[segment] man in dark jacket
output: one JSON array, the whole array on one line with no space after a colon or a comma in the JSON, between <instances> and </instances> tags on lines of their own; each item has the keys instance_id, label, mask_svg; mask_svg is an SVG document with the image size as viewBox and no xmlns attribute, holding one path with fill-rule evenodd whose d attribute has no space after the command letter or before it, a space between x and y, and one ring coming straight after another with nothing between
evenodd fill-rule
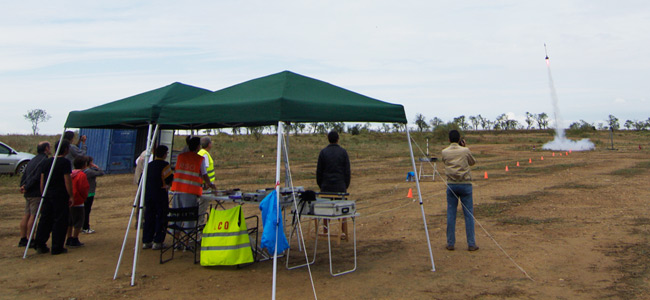
<instances>
[{"instance_id":1,"label":"man in dark jacket","mask_svg":"<svg viewBox=\"0 0 650 300\"><path fill-rule=\"evenodd\" d=\"M320 151L317 166L317 183L321 192L346 193L349 186L351 177L349 157L345 149L338 145L339 137L337 131L331 131L328 135L329 145ZM347 239L347 223L343 219L341 230L346 235L342 235L342 239ZM324 220L325 227L324 232L327 232L329 225L327 220Z\"/></svg>"},{"instance_id":2,"label":"man in dark jacket","mask_svg":"<svg viewBox=\"0 0 650 300\"><path fill-rule=\"evenodd\" d=\"M23 193L26 201L25 212L20 224L21 239L18 245L20 247L25 247L28 241L27 236L29 231L32 229L38 208L41 199L40 184L40 165L50 154L50 144L46 140L37 144L37 155L29 161L21 178L20 187L21 193Z\"/></svg>"},{"instance_id":3,"label":"man in dark jacket","mask_svg":"<svg viewBox=\"0 0 650 300\"><path fill-rule=\"evenodd\" d=\"M320 188L321 192L332 192L345 193L350 184L350 163L347 151L338 144L339 136L336 131L331 131L328 135L329 145L320 151L317 166L317 170L316 174L317 178L317 183Z\"/></svg>"}]
</instances>

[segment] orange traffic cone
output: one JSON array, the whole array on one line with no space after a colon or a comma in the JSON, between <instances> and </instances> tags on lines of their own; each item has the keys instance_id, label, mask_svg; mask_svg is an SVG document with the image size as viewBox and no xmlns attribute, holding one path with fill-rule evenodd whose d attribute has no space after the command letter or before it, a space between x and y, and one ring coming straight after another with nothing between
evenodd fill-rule
<instances>
[{"instance_id":1,"label":"orange traffic cone","mask_svg":"<svg viewBox=\"0 0 650 300\"><path fill-rule=\"evenodd\" d=\"M517 161L516 166L519 167L520 166L519 161Z\"/></svg>"},{"instance_id":2,"label":"orange traffic cone","mask_svg":"<svg viewBox=\"0 0 650 300\"><path fill-rule=\"evenodd\" d=\"M552 154L553 158L555 156L555 152L553 152Z\"/></svg>"},{"instance_id":3,"label":"orange traffic cone","mask_svg":"<svg viewBox=\"0 0 650 300\"><path fill-rule=\"evenodd\" d=\"M529 164L532 163L532 158L529 158Z\"/></svg>"},{"instance_id":4,"label":"orange traffic cone","mask_svg":"<svg viewBox=\"0 0 650 300\"><path fill-rule=\"evenodd\" d=\"M565 155L568 156L568 152L565 152Z\"/></svg>"},{"instance_id":5,"label":"orange traffic cone","mask_svg":"<svg viewBox=\"0 0 650 300\"><path fill-rule=\"evenodd\" d=\"M559 153L559 156L562 156L562 153Z\"/></svg>"},{"instance_id":6,"label":"orange traffic cone","mask_svg":"<svg viewBox=\"0 0 650 300\"><path fill-rule=\"evenodd\" d=\"M544 160L543 156L541 156L541 160Z\"/></svg>"},{"instance_id":7,"label":"orange traffic cone","mask_svg":"<svg viewBox=\"0 0 650 300\"><path fill-rule=\"evenodd\" d=\"M572 153L572 150L569 150L569 153Z\"/></svg>"},{"instance_id":8,"label":"orange traffic cone","mask_svg":"<svg viewBox=\"0 0 650 300\"><path fill-rule=\"evenodd\" d=\"M488 179L488 174L486 170L484 174L484 179Z\"/></svg>"},{"instance_id":9,"label":"orange traffic cone","mask_svg":"<svg viewBox=\"0 0 650 300\"><path fill-rule=\"evenodd\" d=\"M407 198L413 198L412 190L410 187L407 195Z\"/></svg>"},{"instance_id":10,"label":"orange traffic cone","mask_svg":"<svg viewBox=\"0 0 650 300\"><path fill-rule=\"evenodd\" d=\"M507 164L505 167L505 171L508 172L509 170Z\"/></svg>"}]
</instances>

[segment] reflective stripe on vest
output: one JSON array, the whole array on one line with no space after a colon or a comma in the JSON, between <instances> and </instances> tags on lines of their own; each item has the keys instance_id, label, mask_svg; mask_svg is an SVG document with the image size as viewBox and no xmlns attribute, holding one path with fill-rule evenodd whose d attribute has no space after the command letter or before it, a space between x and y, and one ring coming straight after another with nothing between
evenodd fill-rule
<instances>
[{"instance_id":1,"label":"reflective stripe on vest","mask_svg":"<svg viewBox=\"0 0 650 300\"><path fill-rule=\"evenodd\" d=\"M210 215L207 223L203 231L201 242L201 266L228 265L236 265L253 262L252 250L250 244L244 216L241 210L241 205L227 210L211 209Z\"/></svg>"},{"instance_id":2,"label":"reflective stripe on vest","mask_svg":"<svg viewBox=\"0 0 650 300\"><path fill-rule=\"evenodd\" d=\"M207 155L209 164L206 170L211 183L214 183L216 178L215 173L214 167L214 163L212 158L208 151L204 150L206 149L202 149L197 153L201 156L205 156L206 153Z\"/></svg>"},{"instance_id":3,"label":"reflective stripe on vest","mask_svg":"<svg viewBox=\"0 0 650 300\"><path fill-rule=\"evenodd\" d=\"M171 191L180 192L202 196L202 186L203 180L200 173L203 157L193 152L186 152L179 155L177 159L173 183L172 184Z\"/></svg>"}]
</instances>

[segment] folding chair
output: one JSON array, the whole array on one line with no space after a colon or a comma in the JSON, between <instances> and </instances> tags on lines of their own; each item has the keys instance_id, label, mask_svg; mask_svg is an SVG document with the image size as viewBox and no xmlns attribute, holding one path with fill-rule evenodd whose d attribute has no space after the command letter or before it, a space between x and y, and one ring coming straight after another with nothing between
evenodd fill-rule
<instances>
[{"instance_id":1,"label":"folding chair","mask_svg":"<svg viewBox=\"0 0 650 300\"><path fill-rule=\"evenodd\" d=\"M194 255L194 264L198 263L197 256L199 249L201 233L205 225L199 223L203 215L207 215L207 213L199 214L199 206L194 207L180 208L170 208L167 217L168 226L167 227L167 234L172 237L172 243L170 246L161 248L160 259L160 263L162 264L173 259L174 257L174 251L182 249L188 251L192 251ZM167 259L163 259L164 253L171 250L171 258ZM194 226L188 226L183 223L194 222Z\"/></svg>"},{"instance_id":2,"label":"folding chair","mask_svg":"<svg viewBox=\"0 0 650 300\"><path fill-rule=\"evenodd\" d=\"M253 258L256 263L258 261L257 254L264 255L263 249L260 249L258 245L259 231L259 217L256 215L245 217L247 225L247 229L252 251L253 249ZM254 236L254 241L252 240Z\"/></svg>"}]
</instances>

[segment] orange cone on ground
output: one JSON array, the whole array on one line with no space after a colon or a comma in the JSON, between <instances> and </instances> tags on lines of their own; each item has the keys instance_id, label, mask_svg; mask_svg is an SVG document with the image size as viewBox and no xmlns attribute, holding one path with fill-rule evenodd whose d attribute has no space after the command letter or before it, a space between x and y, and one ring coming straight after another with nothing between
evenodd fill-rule
<instances>
[{"instance_id":1,"label":"orange cone on ground","mask_svg":"<svg viewBox=\"0 0 650 300\"><path fill-rule=\"evenodd\" d=\"M488 174L486 170L484 174L484 179L488 179Z\"/></svg>"},{"instance_id":2,"label":"orange cone on ground","mask_svg":"<svg viewBox=\"0 0 650 300\"><path fill-rule=\"evenodd\" d=\"M529 158L529 164L532 163L532 158Z\"/></svg>"},{"instance_id":3,"label":"orange cone on ground","mask_svg":"<svg viewBox=\"0 0 650 300\"><path fill-rule=\"evenodd\" d=\"M407 198L413 198L412 190L410 187L407 195Z\"/></svg>"},{"instance_id":4,"label":"orange cone on ground","mask_svg":"<svg viewBox=\"0 0 650 300\"><path fill-rule=\"evenodd\" d=\"M555 152L553 152L552 154L553 158L555 156Z\"/></svg>"},{"instance_id":5,"label":"orange cone on ground","mask_svg":"<svg viewBox=\"0 0 650 300\"><path fill-rule=\"evenodd\" d=\"M568 156L568 152L565 152L565 155Z\"/></svg>"},{"instance_id":6,"label":"orange cone on ground","mask_svg":"<svg viewBox=\"0 0 650 300\"><path fill-rule=\"evenodd\" d=\"M569 153L572 153L572 150L569 150Z\"/></svg>"},{"instance_id":7,"label":"orange cone on ground","mask_svg":"<svg viewBox=\"0 0 650 300\"><path fill-rule=\"evenodd\" d=\"M509 170L507 164L505 167L505 171L508 172Z\"/></svg>"},{"instance_id":8,"label":"orange cone on ground","mask_svg":"<svg viewBox=\"0 0 650 300\"><path fill-rule=\"evenodd\" d=\"M541 160L544 160L543 156L541 156Z\"/></svg>"},{"instance_id":9,"label":"orange cone on ground","mask_svg":"<svg viewBox=\"0 0 650 300\"><path fill-rule=\"evenodd\" d=\"M517 161L516 166L519 167L520 166L519 161Z\"/></svg>"}]
</instances>

